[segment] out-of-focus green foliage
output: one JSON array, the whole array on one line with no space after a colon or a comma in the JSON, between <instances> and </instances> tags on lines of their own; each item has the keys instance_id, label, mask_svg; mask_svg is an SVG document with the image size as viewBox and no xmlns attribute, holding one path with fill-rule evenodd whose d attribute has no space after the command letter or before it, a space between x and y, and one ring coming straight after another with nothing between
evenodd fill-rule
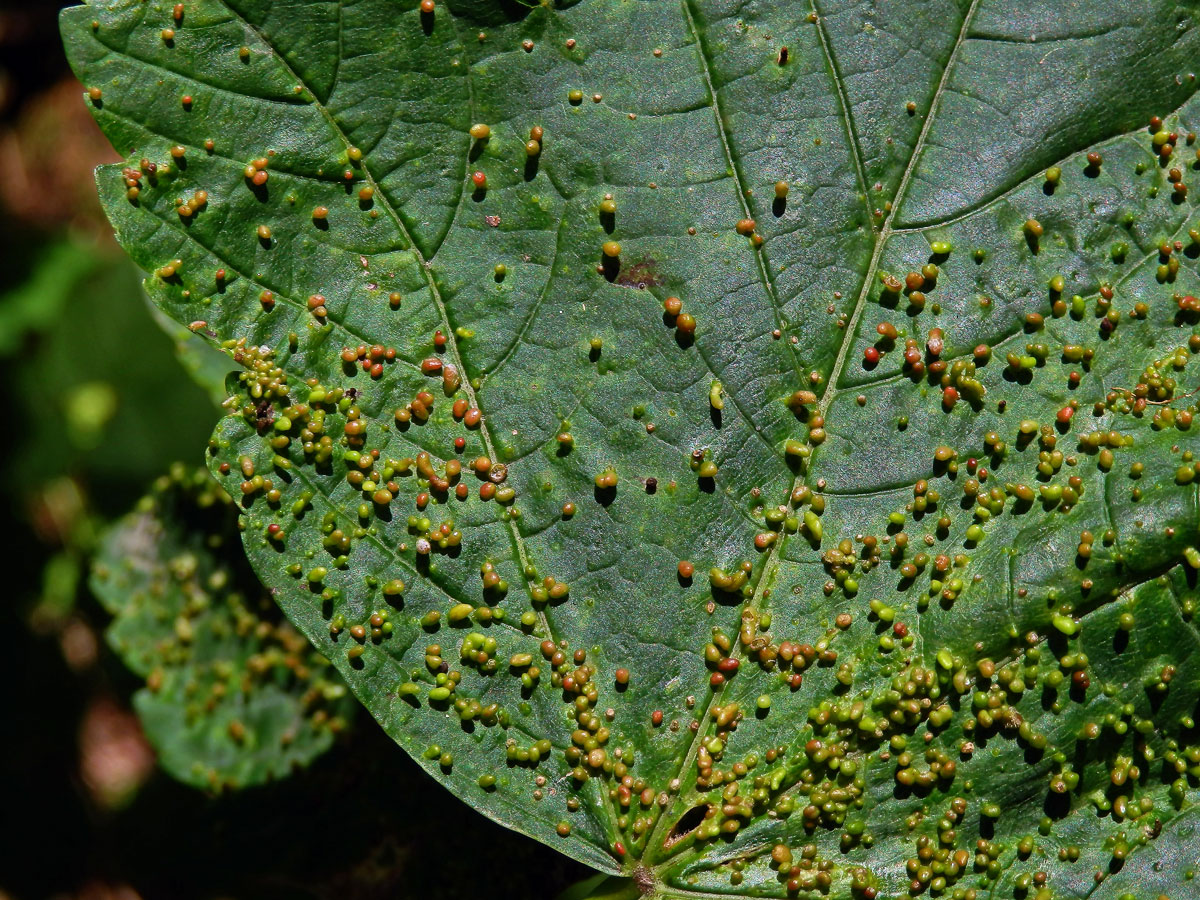
<instances>
[{"instance_id":1,"label":"out-of-focus green foliage","mask_svg":"<svg viewBox=\"0 0 1200 900\"><path fill-rule=\"evenodd\" d=\"M60 320L71 294L98 266L98 258L84 246L67 237L41 245L30 265L28 277L0 293L0 357L8 357L19 351L24 340L31 335L47 331Z\"/></svg>"},{"instance_id":2,"label":"out-of-focus green foliage","mask_svg":"<svg viewBox=\"0 0 1200 900\"><path fill-rule=\"evenodd\" d=\"M284 776L326 750L357 706L334 670L284 618L251 571L240 546L236 509L204 469L190 470L180 464L156 482L150 494L103 536L94 562L91 583L96 596L114 618L107 630L108 643L147 685L134 696L134 704L162 765L175 777L199 787L239 788Z\"/></svg>"},{"instance_id":3,"label":"out-of-focus green foliage","mask_svg":"<svg viewBox=\"0 0 1200 900\"><path fill-rule=\"evenodd\" d=\"M9 462L20 472L25 490L36 488L37 480L66 472L84 477L89 484L134 483L138 473L161 471L165 460L197 458L195 445L187 446L188 435L201 435L216 414L211 398L191 380L175 359L175 347L142 304L137 271L112 254L69 243L58 250L70 263L60 266L75 276L63 279L36 268L36 278L54 286L54 290L30 306L50 305L56 311L41 330L26 329L19 354L12 358L14 392L24 426L20 441L9 449ZM117 513L106 501L129 503L100 493L97 499L108 512ZM58 266L58 252L46 257L45 266Z\"/></svg>"}]
</instances>

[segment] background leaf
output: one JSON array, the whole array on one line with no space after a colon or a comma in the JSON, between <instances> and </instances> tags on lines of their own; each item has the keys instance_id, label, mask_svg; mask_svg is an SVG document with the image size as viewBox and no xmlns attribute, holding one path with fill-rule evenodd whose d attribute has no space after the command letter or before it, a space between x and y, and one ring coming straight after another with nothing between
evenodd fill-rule
<instances>
[{"instance_id":1,"label":"background leaf","mask_svg":"<svg viewBox=\"0 0 1200 900\"><path fill-rule=\"evenodd\" d=\"M238 551L236 515L227 496L204 471L190 472L180 465L157 482L153 493L104 535L93 566L92 591L114 618L107 630L107 641L129 667L147 681L133 703L164 768L181 781L209 789L239 788L283 777L328 749L354 708L342 681L319 654L284 620L252 575Z\"/></svg>"},{"instance_id":2,"label":"background leaf","mask_svg":"<svg viewBox=\"0 0 1200 900\"><path fill-rule=\"evenodd\" d=\"M1195 172L1195 9L1171 4L904 3L878 7L712 3L441 4L208 1L87 5L64 15L67 44L97 119L127 163L99 172L99 190L125 248L148 271L150 294L170 316L225 346L245 369L209 450L214 473L241 500L246 548L260 577L391 735L461 796L495 818L659 895L817 892L870 898L913 891L1119 898L1122 867L1164 835L1194 856L1185 818L1196 796L1193 650L1198 524L1194 453L1197 215L1186 185Z\"/></svg>"}]
</instances>

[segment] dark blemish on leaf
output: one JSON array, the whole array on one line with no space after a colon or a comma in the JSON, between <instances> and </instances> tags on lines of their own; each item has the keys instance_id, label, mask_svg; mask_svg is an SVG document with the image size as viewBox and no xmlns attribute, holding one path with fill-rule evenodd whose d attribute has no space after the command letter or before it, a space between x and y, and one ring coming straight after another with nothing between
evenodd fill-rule
<instances>
[{"instance_id":1,"label":"dark blemish on leaf","mask_svg":"<svg viewBox=\"0 0 1200 900\"><path fill-rule=\"evenodd\" d=\"M255 405L255 426L257 431L261 434L265 433L273 424L275 417L275 411L274 407L269 399L264 398Z\"/></svg>"},{"instance_id":2,"label":"dark blemish on leaf","mask_svg":"<svg viewBox=\"0 0 1200 900\"><path fill-rule=\"evenodd\" d=\"M630 287L643 290L649 287L656 287L662 284L657 268L657 260L647 257L624 268L616 276L616 283L626 287Z\"/></svg>"}]
</instances>

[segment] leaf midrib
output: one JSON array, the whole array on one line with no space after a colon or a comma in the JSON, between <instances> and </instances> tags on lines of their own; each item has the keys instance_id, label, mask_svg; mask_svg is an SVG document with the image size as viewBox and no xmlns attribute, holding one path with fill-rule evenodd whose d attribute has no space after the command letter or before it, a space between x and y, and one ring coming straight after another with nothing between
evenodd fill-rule
<instances>
[{"instance_id":1,"label":"leaf midrib","mask_svg":"<svg viewBox=\"0 0 1200 900\"><path fill-rule=\"evenodd\" d=\"M431 271L431 267L397 211L370 171L366 153L359 166L367 183L373 188L386 214L391 218L403 240L408 244L426 283L447 339L446 348L460 375L460 385L471 405L481 412L479 433L488 456L494 462L501 462L490 431L488 418L479 402L459 350L456 333L451 323L446 305ZM269 48L284 68L313 98L314 105L337 137L348 149L353 145L325 104L258 27L248 20L226 0L219 1ZM505 517L511 545L516 553L522 583L526 583L525 573L531 566L525 543L513 518ZM593 793L613 835L617 834L616 815L605 790L597 787ZM531 604L540 625L548 639L561 646L562 642L557 635L544 608ZM341 5L339 0L339 23Z\"/></svg>"},{"instance_id":2,"label":"leaf midrib","mask_svg":"<svg viewBox=\"0 0 1200 900\"><path fill-rule=\"evenodd\" d=\"M912 176L922 155L929 131L936 117L940 102L980 1L971 0L931 100L930 106L892 200L892 206L874 238L874 248L840 346L817 406L820 415L824 416L837 393L837 386L856 336L858 324L866 304L885 247L891 235L891 225L901 205ZM742 608L758 609L761 605L788 538L782 535L768 550L752 595ZM696 754L710 722L714 691L707 687L704 712L673 778L680 778L694 762ZM645 844L645 852L655 858L663 829L669 821L665 815L660 815ZM795 490L806 483L807 473L802 471L791 485L786 501L789 510L793 509L791 497ZM830 74L841 90L838 71L830 54ZM668 852L657 859L659 869L667 864L672 855ZM740 659L741 643L737 641L730 655ZM853 124L843 116L848 133L852 132ZM698 48L703 59L705 52L702 44ZM686 9L691 0L684 0Z\"/></svg>"},{"instance_id":3,"label":"leaf midrib","mask_svg":"<svg viewBox=\"0 0 1200 900\"><path fill-rule=\"evenodd\" d=\"M359 162L364 178L375 191L385 212L392 220L402 238L409 245L406 249L414 255L435 306L447 339L446 348L461 377L461 387L470 403L482 412L459 351L457 337L450 322L445 302L425 258L402 219L372 174L366 156ZM251 30L266 47L270 48L283 67L314 99L314 105L338 138L348 149L354 146L328 109L296 71L288 63L257 26L250 22L225 0L220 1ZM488 454L495 462L499 460L485 414L481 418L480 434ZM522 567L528 562L524 545L514 523L509 518L508 522ZM543 613L539 612L542 624L550 631L549 623Z\"/></svg>"},{"instance_id":4,"label":"leaf midrib","mask_svg":"<svg viewBox=\"0 0 1200 900\"><path fill-rule=\"evenodd\" d=\"M747 199L747 190L728 137L724 116L721 110L718 92L711 73L710 52L696 23L693 8L694 0L680 0L686 24L695 44L700 64L700 71L710 98L712 110L725 161L734 182L736 195L744 218L752 220L752 214ZM787 326L769 267L765 245L753 251L763 288L771 303L777 328L783 330ZM799 373L801 368L795 348L791 342L787 342L794 370Z\"/></svg>"},{"instance_id":5,"label":"leaf midrib","mask_svg":"<svg viewBox=\"0 0 1200 900\"><path fill-rule=\"evenodd\" d=\"M862 152L854 122L852 111L845 89L844 78L833 54L832 45L825 27L823 15L818 4L818 0L810 0L810 4L815 20L814 24L824 59L834 86L841 114L839 118L844 128L855 167L856 175L868 224L873 234L877 231L872 213L866 172L862 157Z\"/></svg>"}]
</instances>

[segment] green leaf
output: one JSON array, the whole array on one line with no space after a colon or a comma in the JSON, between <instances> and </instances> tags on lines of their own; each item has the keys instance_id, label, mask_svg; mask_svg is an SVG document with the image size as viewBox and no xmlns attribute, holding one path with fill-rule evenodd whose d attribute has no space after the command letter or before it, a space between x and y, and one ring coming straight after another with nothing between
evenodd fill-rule
<instances>
[{"instance_id":1,"label":"green leaf","mask_svg":"<svg viewBox=\"0 0 1200 900\"><path fill-rule=\"evenodd\" d=\"M888 897L927 890L944 896L1121 897L1105 878L1164 834L1196 856L1185 818L1197 798L1196 570L1200 515L1195 474L1198 329L1196 174L1196 11L1167 2L822 4L717 2L442 3L197 0L181 6L116 1L66 11L66 44L98 121L128 162L99 172L99 190L124 247L151 272L150 295L169 315L225 346L244 369L209 449L212 471L239 499L249 557L290 618L331 659L383 727L434 776L487 815L659 896L734 894Z\"/></svg>"},{"instance_id":2,"label":"green leaf","mask_svg":"<svg viewBox=\"0 0 1200 900\"><path fill-rule=\"evenodd\" d=\"M250 571L239 549L236 513L230 500L204 470L190 472L180 465L157 481L151 494L105 533L93 564L91 590L114 619L105 632L109 644L131 670L147 682L134 696L134 705L162 766L176 779L207 789L239 788L283 777L326 751L354 708L344 684L323 657L285 621Z\"/></svg>"}]
</instances>

